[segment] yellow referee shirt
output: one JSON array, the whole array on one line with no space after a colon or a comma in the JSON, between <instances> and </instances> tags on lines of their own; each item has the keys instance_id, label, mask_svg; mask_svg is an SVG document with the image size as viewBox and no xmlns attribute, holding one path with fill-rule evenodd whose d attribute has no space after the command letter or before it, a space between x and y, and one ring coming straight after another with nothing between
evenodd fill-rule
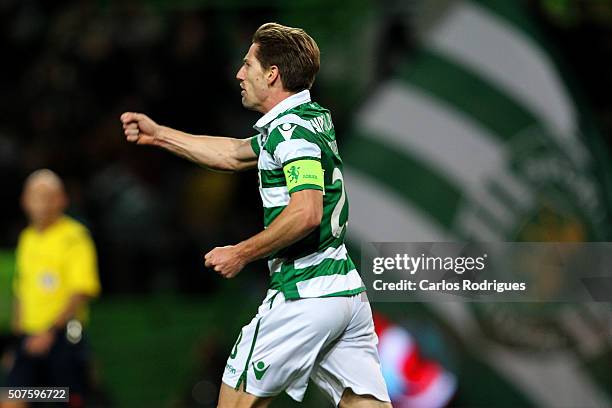
<instances>
[{"instance_id":1,"label":"yellow referee shirt","mask_svg":"<svg viewBox=\"0 0 612 408\"><path fill-rule=\"evenodd\" d=\"M88 231L82 224L67 216L63 216L56 222L41 233L30 226L20 234L16 257L16 276L14 282L14 289L20 305L20 320L22 330L28 334L38 333L49 329L67 306L71 297L76 294L83 294L93 297L97 296L100 291L95 248ZM84 307L77 312L77 317L83 321L87 318L88 308Z\"/></svg>"}]
</instances>

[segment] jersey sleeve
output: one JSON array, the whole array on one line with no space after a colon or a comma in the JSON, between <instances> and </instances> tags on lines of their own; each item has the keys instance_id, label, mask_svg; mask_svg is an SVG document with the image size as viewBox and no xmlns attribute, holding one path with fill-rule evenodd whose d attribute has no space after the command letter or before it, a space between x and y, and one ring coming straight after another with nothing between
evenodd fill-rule
<instances>
[{"instance_id":1,"label":"jersey sleeve","mask_svg":"<svg viewBox=\"0 0 612 408\"><path fill-rule=\"evenodd\" d=\"M311 189L324 191L323 172L321 161L321 150L316 141L316 136L309 130L297 124L285 123L273 129L270 135L270 143L274 158L282 167L289 194L302 190Z\"/></svg>"},{"instance_id":2,"label":"jersey sleeve","mask_svg":"<svg viewBox=\"0 0 612 408\"><path fill-rule=\"evenodd\" d=\"M66 259L67 282L70 289L73 293L84 294L93 297L99 296L100 290L100 286L98 274L96 250L93 242L89 234L85 229L75 234L73 242L68 251L67 261Z\"/></svg>"},{"instance_id":3,"label":"jersey sleeve","mask_svg":"<svg viewBox=\"0 0 612 408\"><path fill-rule=\"evenodd\" d=\"M260 155L261 147L260 142L261 144L261 133L256 135L249 138L251 145L252 148L257 157Z\"/></svg>"}]
</instances>

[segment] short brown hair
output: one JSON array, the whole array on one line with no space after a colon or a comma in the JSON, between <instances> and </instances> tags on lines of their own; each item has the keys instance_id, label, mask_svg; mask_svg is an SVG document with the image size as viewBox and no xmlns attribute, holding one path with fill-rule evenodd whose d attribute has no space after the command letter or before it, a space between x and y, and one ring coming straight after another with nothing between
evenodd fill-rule
<instances>
[{"instance_id":1,"label":"short brown hair","mask_svg":"<svg viewBox=\"0 0 612 408\"><path fill-rule=\"evenodd\" d=\"M305 89L310 89L314 81L320 65L320 52L316 43L303 29L284 26L276 23L266 23L259 27L253 36L252 42L259 45L256 56L263 68L267 69L273 65L278 67L284 89L291 92L298 92Z\"/></svg>"}]
</instances>

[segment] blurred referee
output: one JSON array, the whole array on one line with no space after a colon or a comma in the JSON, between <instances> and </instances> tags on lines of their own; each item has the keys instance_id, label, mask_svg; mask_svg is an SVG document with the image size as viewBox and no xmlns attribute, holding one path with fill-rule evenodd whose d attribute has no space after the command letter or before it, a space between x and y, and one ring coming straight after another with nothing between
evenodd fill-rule
<instances>
[{"instance_id":1,"label":"blurred referee","mask_svg":"<svg viewBox=\"0 0 612 408\"><path fill-rule=\"evenodd\" d=\"M87 318L87 304L90 299L99 295L100 289L95 248L88 231L83 225L64 214L68 202L62 181L54 172L45 169L36 171L27 178L23 191L22 206L31 224L20 234L16 257L16 273L14 282L15 300L13 314L13 329L19 340L17 346L13 365L9 372L5 386L12 387L49 386L70 388L70 407L81 407L85 406L84 395L88 387L88 354L83 332L83 325ZM26 405L4 403L3 407L21 407Z\"/></svg>"}]
</instances>

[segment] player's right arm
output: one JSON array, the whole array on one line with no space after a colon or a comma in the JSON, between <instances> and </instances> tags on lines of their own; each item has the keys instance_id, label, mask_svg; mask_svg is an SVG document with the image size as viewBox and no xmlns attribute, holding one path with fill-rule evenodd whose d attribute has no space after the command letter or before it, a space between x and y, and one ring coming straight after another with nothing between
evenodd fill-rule
<instances>
[{"instance_id":1,"label":"player's right arm","mask_svg":"<svg viewBox=\"0 0 612 408\"><path fill-rule=\"evenodd\" d=\"M189 134L158 124L144 114L131 112L127 112L121 115L124 132L128 141L139 144L159 146L177 155L190 160L213 170L234 172L246 170L257 166L257 155L253 149L250 139L243 139Z\"/></svg>"}]
</instances>

